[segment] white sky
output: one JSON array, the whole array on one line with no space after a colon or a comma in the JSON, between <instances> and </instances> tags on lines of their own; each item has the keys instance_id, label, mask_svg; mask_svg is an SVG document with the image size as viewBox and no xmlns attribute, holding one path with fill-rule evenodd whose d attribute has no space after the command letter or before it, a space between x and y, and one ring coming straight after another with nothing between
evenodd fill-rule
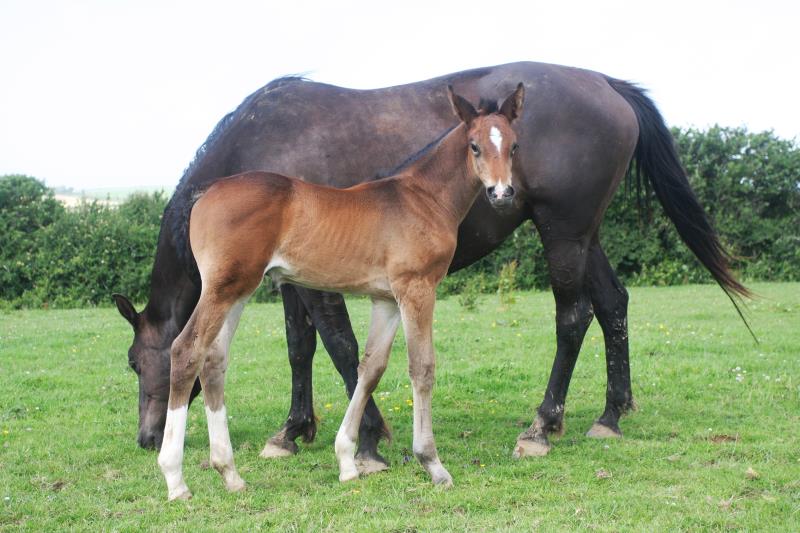
<instances>
[{"instance_id":1,"label":"white sky","mask_svg":"<svg viewBox=\"0 0 800 533\"><path fill-rule=\"evenodd\" d=\"M302 72L317 80L363 89L415 81L462 69L521 60L544 61L588 68L645 85L671 125L706 127L713 124L748 127L752 131L771 129L784 138L800 138L800 2L790 0L732 1L522 1L318 1L84 1L0 0L0 174L23 173L43 179L51 186L65 185L80 188L174 185L217 121L255 90L277 76Z\"/></svg>"}]
</instances>

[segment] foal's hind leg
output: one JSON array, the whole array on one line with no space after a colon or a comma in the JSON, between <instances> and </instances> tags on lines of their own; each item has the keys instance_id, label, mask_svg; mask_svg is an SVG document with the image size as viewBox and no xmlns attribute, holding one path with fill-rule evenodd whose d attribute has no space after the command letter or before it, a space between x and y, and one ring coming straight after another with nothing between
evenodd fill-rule
<instances>
[{"instance_id":1,"label":"foal's hind leg","mask_svg":"<svg viewBox=\"0 0 800 533\"><path fill-rule=\"evenodd\" d=\"M620 416L634 408L630 376L627 313L628 293L613 271L596 237L589 248L587 280L595 313L603 331L605 340L607 375L607 391L605 411L588 432L589 437L618 437L622 435L618 423Z\"/></svg>"},{"instance_id":2,"label":"foal's hind leg","mask_svg":"<svg viewBox=\"0 0 800 533\"><path fill-rule=\"evenodd\" d=\"M565 401L569 385L584 336L593 316L591 302L584 283L584 278L588 243L581 239L569 240L561 239L549 242L545 239L545 248L556 305L556 319L557 351L544 399L537 411L537 415L532 425L518 437L517 444L514 451L514 457L539 456L547 454L550 448L548 435L562 433Z\"/></svg>"},{"instance_id":3,"label":"foal's hind leg","mask_svg":"<svg viewBox=\"0 0 800 533\"><path fill-rule=\"evenodd\" d=\"M226 304L203 293L187 324L172 345L171 354L170 391L163 443L157 460L167 482L169 499L188 499L191 494L183 479L182 470L183 451L189 399L191 391L209 352L213 351L212 346L224 324L232 304Z\"/></svg>"},{"instance_id":4,"label":"foal's hind leg","mask_svg":"<svg viewBox=\"0 0 800 533\"><path fill-rule=\"evenodd\" d=\"M318 329L322 341L334 364L344 381L348 397L352 398L358 379L358 346L342 294L302 289L301 296L310 310L313 322ZM356 463L361 474L368 474L388 469L388 463L377 451L378 442L383 438L390 438L390 433L372 396L369 395L359 428L358 447L356 453Z\"/></svg>"},{"instance_id":5,"label":"foal's hind leg","mask_svg":"<svg viewBox=\"0 0 800 533\"><path fill-rule=\"evenodd\" d=\"M266 458L287 456L297 453L298 449L295 439L300 435L306 443L312 441L316 434L316 422L313 409L312 364L316 346L316 331L309 313L298 292L304 290L290 284L282 284L281 291L284 309L288 354L292 378L291 405L287 419L280 431L268 440L259 456Z\"/></svg>"},{"instance_id":6,"label":"foal's hind leg","mask_svg":"<svg viewBox=\"0 0 800 533\"><path fill-rule=\"evenodd\" d=\"M225 372L227 368L229 346L238 324L241 313L244 305L244 301L239 301L228 312L223 326L207 352L200 376L203 392L209 437L210 453L210 464L222 475L226 488L230 491L238 491L245 488L245 483L237 472L234 464L233 453L228 429L226 408L224 402L224 388Z\"/></svg>"},{"instance_id":7,"label":"foal's hind leg","mask_svg":"<svg viewBox=\"0 0 800 533\"><path fill-rule=\"evenodd\" d=\"M356 443L360 422L370 396L375 389L386 368L393 340L399 325L400 314L396 302L388 300L373 299L371 323L364 356L358 370L358 381L335 440L335 450L340 469L339 481L347 481L357 478L359 473L355 460Z\"/></svg>"}]
</instances>

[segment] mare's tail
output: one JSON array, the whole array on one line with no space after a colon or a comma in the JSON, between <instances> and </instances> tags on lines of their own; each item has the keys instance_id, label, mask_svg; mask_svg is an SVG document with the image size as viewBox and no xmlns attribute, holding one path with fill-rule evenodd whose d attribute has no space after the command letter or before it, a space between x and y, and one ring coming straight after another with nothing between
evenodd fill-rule
<instances>
[{"instance_id":1,"label":"mare's tail","mask_svg":"<svg viewBox=\"0 0 800 533\"><path fill-rule=\"evenodd\" d=\"M622 96L634 110L639 124L639 136L634 155L634 166L637 182L637 189L641 191L640 183L643 175L647 179L660 203L684 242L710 273L730 299L751 334L755 337L740 308L743 297L751 298L752 294L735 276L730 269L731 256L724 248L706 213L692 190L675 148L674 141L661 115L653 102L642 89L628 82L607 78L609 85Z\"/></svg>"}]
</instances>

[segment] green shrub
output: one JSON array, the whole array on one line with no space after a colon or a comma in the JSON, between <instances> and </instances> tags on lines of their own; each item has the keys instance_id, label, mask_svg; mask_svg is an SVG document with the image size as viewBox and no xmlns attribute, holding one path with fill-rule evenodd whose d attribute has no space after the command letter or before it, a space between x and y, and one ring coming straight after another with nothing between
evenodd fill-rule
<instances>
[{"instance_id":1,"label":"green shrub","mask_svg":"<svg viewBox=\"0 0 800 533\"><path fill-rule=\"evenodd\" d=\"M36 279L33 265L35 256L40 248L39 236L41 232L64 215L65 209L54 197L53 192L40 181L24 175L7 175L0 177L0 252L0 300L9 301L16 300L25 292L33 289Z\"/></svg>"},{"instance_id":2,"label":"green shrub","mask_svg":"<svg viewBox=\"0 0 800 533\"><path fill-rule=\"evenodd\" d=\"M482 272L467 278L458 296L458 302L463 308L469 311L474 311L476 307L478 297L482 291L484 293L485 279L485 278Z\"/></svg>"},{"instance_id":3,"label":"green shrub","mask_svg":"<svg viewBox=\"0 0 800 533\"><path fill-rule=\"evenodd\" d=\"M124 291L135 301L146 301L150 275L161 218L166 202L166 196L160 192L148 195L142 194L134 195L118 207L108 206L95 201L82 203L73 209L65 209L58 204L58 216L49 219L29 234L30 251L25 256L24 269L25 277L19 276L16 291L3 298L16 307L34 307L47 306L66 307L108 303L112 292Z\"/></svg>"},{"instance_id":4,"label":"green shrub","mask_svg":"<svg viewBox=\"0 0 800 533\"><path fill-rule=\"evenodd\" d=\"M517 266L518 264L516 260L513 260L502 266L498 279L498 284L497 293L501 304L508 305L515 303L515 291L517 290L516 281Z\"/></svg>"}]
</instances>

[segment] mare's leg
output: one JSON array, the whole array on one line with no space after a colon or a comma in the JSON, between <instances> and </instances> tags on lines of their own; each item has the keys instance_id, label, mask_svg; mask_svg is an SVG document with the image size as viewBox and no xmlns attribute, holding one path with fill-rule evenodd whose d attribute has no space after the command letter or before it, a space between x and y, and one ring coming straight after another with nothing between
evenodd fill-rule
<instances>
[{"instance_id":1,"label":"mare's leg","mask_svg":"<svg viewBox=\"0 0 800 533\"><path fill-rule=\"evenodd\" d=\"M432 333L433 312L435 300L435 287L409 287L400 301L401 314L408 348L409 372L412 383L413 405L413 453L432 478L434 484L447 487L452 486L452 478L440 461L435 444L432 428L432 391L435 373L435 358Z\"/></svg>"},{"instance_id":2,"label":"mare's leg","mask_svg":"<svg viewBox=\"0 0 800 533\"><path fill-rule=\"evenodd\" d=\"M353 331L343 296L338 293L325 292L299 288L300 295L311 314L312 319L320 334L322 341L334 364L344 381L348 397L352 398L358 379L358 344ZM389 464L376 450L381 438L390 438L390 432L370 394L360 423L356 463L361 474L367 474L387 469Z\"/></svg>"},{"instance_id":3,"label":"mare's leg","mask_svg":"<svg viewBox=\"0 0 800 533\"><path fill-rule=\"evenodd\" d=\"M222 475L226 488L230 491L238 491L245 489L245 483L239 475L234 465L233 452L228 429L226 408L224 401L224 383L228 360L228 354L230 343L237 327L245 301L239 301L228 312L223 325L217 336L208 349L200 375L208 427L210 451L210 464Z\"/></svg>"},{"instance_id":4,"label":"mare's leg","mask_svg":"<svg viewBox=\"0 0 800 533\"><path fill-rule=\"evenodd\" d=\"M628 294L611 267L603 250L595 237L590 245L588 258L587 279L593 307L604 334L606 355L607 377L607 393L605 411L586 435L592 437L618 437L622 435L618 423L620 416L635 406L632 395L630 374L627 317Z\"/></svg>"},{"instance_id":5,"label":"mare's leg","mask_svg":"<svg viewBox=\"0 0 800 533\"><path fill-rule=\"evenodd\" d=\"M292 368L292 403L287 421L281 430L268 441L262 452L262 457L276 457L290 455L297 452L297 446L294 441L300 435L306 443L312 441L316 433L316 421L313 410L312 389L312 361L316 346L316 334L318 330L323 343L345 384L348 397L352 397L358 378L358 344L353 332L343 297L339 294L308 289L286 284L282 286L290 364ZM361 474L387 469L387 461L376 451L380 438L389 438L390 434L376 405L370 396L361 424L356 459Z\"/></svg>"},{"instance_id":6,"label":"mare's leg","mask_svg":"<svg viewBox=\"0 0 800 533\"><path fill-rule=\"evenodd\" d=\"M287 456L297 453L298 449L295 439L300 435L305 442L311 442L316 434L316 421L313 409L312 364L316 346L316 331L309 313L298 292L302 289L290 284L282 284L281 291L285 316L285 324L289 362L291 367L292 377L291 405L287 419L280 431L268 440L259 456L266 458Z\"/></svg>"},{"instance_id":7,"label":"mare's leg","mask_svg":"<svg viewBox=\"0 0 800 533\"><path fill-rule=\"evenodd\" d=\"M591 302L584 283L588 239L548 239L543 235L551 282L556 304L556 322L557 350L546 392L542 403L537 410L537 415L531 426L519 436L514 452L514 457L535 456L545 455L550 449L548 434L561 434L563 430L564 405L570 381L584 336L593 316Z\"/></svg>"},{"instance_id":8,"label":"mare's leg","mask_svg":"<svg viewBox=\"0 0 800 533\"><path fill-rule=\"evenodd\" d=\"M370 329L363 359L358 368L358 380L335 441L335 450L340 469L340 482L357 478L359 474L354 455L356 451L356 441L362 416L372 393L375 389L386 368L393 340L399 325L400 315L397 305L394 301L373 298Z\"/></svg>"},{"instance_id":9,"label":"mare's leg","mask_svg":"<svg viewBox=\"0 0 800 533\"><path fill-rule=\"evenodd\" d=\"M192 496L183 479L182 472L183 451L189 398L191 391L210 350L225 322L229 311L236 301L226 302L208 294L203 294L183 331L172 344L171 355L170 391L163 443L157 460L167 482L169 499L187 499Z\"/></svg>"}]
</instances>

